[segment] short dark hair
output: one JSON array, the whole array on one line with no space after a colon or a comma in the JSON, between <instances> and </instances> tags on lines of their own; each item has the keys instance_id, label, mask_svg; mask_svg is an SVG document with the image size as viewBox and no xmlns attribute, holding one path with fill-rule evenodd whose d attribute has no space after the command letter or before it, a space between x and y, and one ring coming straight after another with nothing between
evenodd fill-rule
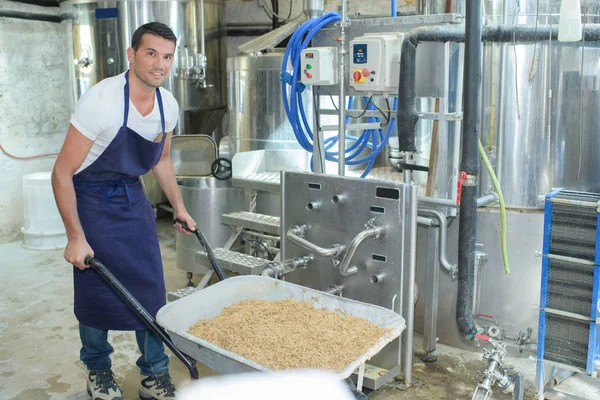
<instances>
[{"instance_id":1,"label":"short dark hair","mask_svg":"<svg viewBox=\"0 0 600 400\"><path fill-rule=\"evenodd\" d=\"M137 51L142 41L143 34L149 34L163 38L173 42L176 46L177 42L177 38L171 29L171 28L164 24L159 22L151 22L140 26L134 33L132 37L131 47L136 51Z\"/></svg>"}]
</instances>

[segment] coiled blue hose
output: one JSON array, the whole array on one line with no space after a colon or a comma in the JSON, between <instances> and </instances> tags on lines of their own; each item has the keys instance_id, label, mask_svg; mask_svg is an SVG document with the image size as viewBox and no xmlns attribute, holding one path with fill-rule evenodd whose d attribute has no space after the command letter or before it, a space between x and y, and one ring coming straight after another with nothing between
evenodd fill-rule
<instances>
[{"instance_id":1,"label":"coiled blue hose","mask_svg":"<svg viewBox=\"0 0 600 400\"><path fill-rule=\"evenodd\" d=\"M319 18L310 20L301 25L292 36L285 50L280 78L284 105L287 116L297 140L303 149L312 153L313 149L313 134L305 112L302 96L305 86L300 82L301 60L301 53L308 45L316 33L323 27L331 23L339 21L342 17L337 13L326 13ZM385 148L395 124L395 118L391 118L385 136L382 129L374 129L366 130L358 137L347 135L347 141L355 142L344 150L347 165L358 165L368 162L367 166L361 176L366 177L370 172L379 153ZM339 138L335 136L324 140L325 159L334 162L338 162L338 152L328 151L337 144ZM361 158L357 158L367 147L371 150L369 154ZM364 98L369 110L375 110L374 105L369 103L368 99ZM369 117L367 122L380 122L379 117ZM352 108L354 98L349 97L348 109ZM287 72L288 61L292 66L292 74ZM397 109L397 101L395 97L393 110ZM287 91L287 85L291 87L288 95ZM340 101L339 107L343 107L343 101ZM346 124L351 119L346 116Z\"/></svg>"}]
</instances>

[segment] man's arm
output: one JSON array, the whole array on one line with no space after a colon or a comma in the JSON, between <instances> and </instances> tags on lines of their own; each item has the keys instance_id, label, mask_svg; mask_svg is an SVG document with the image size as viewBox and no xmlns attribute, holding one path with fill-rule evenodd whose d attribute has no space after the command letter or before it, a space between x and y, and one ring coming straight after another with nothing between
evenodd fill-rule
<instances>
[{"instance_id":1,"label":"man's arm","mask_svg":"<svg viewBox=\"0 0 600 400\"><path fill-rule=\"evenodd\" d=\"M52 185L56 202L67 232L68 243L64 253L65 260L81 269L87 268L83 259L88 255L93 256L93 251L87 242L78 216L75 191L73 181L73 176L85 159L94 141L86 137L70 123L64 143L56 161L52 174Z\"/></svg>"},{"instance_id":2,"label":"man's arm","mask_svg":"<svg viewBox=\"0 0 600 400\"><path fill-rule=\"evenodd\" d=\"M161 157L153 169L154 175L160 186L166 195L174 210L174 217L183 221L192 229L197 225L187 212L180 193L176 183L173 165L170 156L170 145L172 133L168 131ZM180 224L175 224L176 229L185 234L190 236L189 232L182 228Z\"/></svg>"}]
</instances>

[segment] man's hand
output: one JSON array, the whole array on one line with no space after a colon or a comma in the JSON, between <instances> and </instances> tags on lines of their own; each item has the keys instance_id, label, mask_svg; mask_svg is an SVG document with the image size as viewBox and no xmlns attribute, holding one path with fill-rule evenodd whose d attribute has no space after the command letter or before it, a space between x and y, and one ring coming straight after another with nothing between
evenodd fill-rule
<instances>
[{"instance_id":1,"label":"man's hand","mask_svg":"<svg viewBox=\"0 0 600 400\"><path fill-rule=\"evenodd\" d=\"M70 263L81 270L88 268L84 261L86 256L94 257L94 252L85 239L86 238L81 239L69 240L64 253L64 258Z\"/></svg>"},{"instance_id":2,"label":"man's hand","mask_svg":"<svg viewBox=\"0 0 600 400\"><path fill-rule=\"evenodd\" d=\"M175 219L178 219L186 223L188 228L192 231L194 231L196 227L196 223L195 222L189 214L185 210L180 212L179 211L175 211L174 216ZM178 231L189 236L191 232L183 228L183 226L179 223L175 223L174 226Z\"/></svg>"}]
</instances>

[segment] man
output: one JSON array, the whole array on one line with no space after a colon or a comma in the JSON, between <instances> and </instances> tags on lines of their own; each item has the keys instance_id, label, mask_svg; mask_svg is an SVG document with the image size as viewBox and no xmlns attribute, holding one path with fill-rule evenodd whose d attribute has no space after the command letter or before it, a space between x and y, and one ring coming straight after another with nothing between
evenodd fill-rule
<instances>
[{"instance_id":1,"label":"man","mask_svg":"<svg viewBox=\"0 0 600 400\"><path fill-rule=\"evenodd\" d=\"M169 156L170 138L178 117L178 105L171 93L161 87L171 70L177 40L171 29L164 24L153 22L137 28L127 52L130 70L117 76L105 79L87 91L78 104L52 174L52 183L57 204L67 231L68 243L64 253L65 260L74 265L74 310L78 320L82 347L79 356L89 371L87 390L94 400L121 400L123 395L112 374L110 355L114 350L107 340L108 330L135 330L141 357L136 361L142 375L139 394L142 399L173 399L176 392L168 373L168 361L163 344L142 322L94 270L88 268L84 262L85 256L92 256L104 263L153 317L166 302L166 295L162 264L153 211L144 194L139 177L151 169L174 209L174 216L194 228L195 223L186 210L174 178L173 166ZM177 223L175 228L184 234L189 234Z\"/></svg>"}]
</instances>

